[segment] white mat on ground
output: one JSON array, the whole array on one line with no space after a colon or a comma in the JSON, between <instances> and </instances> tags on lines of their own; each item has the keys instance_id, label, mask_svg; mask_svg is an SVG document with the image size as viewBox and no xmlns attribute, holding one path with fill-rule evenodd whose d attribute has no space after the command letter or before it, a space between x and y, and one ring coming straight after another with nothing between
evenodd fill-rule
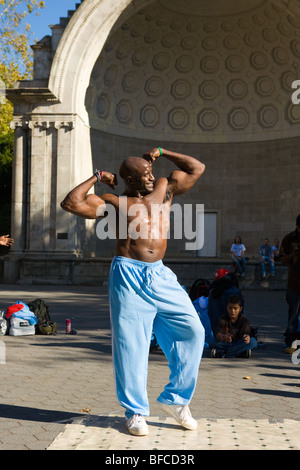
<instances>
[{"instance_id":1,"label":"white mat on ground","mask_svg":"<svg viewBox=\"0 0 300 470\"><path fill-rule=\"evenodd\" d=\"M239 419L212 419L206 418L198 419L198 429L194 431L184 430L173 418L157 417L148 417L149 436L136 437L129 434L125 427L125 418L113 413L103 416L89 416L75 420L73 423L67 425L48 448L48 450L177 450L288 450L300 450L300 421L288 419L276 420L263 419L259 420Z\"/></svg>"}]
</instances>

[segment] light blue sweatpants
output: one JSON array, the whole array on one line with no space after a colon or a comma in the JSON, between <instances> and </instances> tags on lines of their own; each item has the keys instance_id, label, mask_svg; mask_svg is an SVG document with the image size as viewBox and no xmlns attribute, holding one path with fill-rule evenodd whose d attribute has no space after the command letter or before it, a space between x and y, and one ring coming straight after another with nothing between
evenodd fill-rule
<instances>
[{"instance_id":1,"label":"light blue sweatpants","mask_svg":"<svg viewBox=\"0 0 300 470\"><path fill-rule=\"evenodd\" d=\"M113 356L117 396L120 403L126 410L125 414L128 418L133 414L149 415L149 405L147 391L147 375L149 351L152 329L169 363L170 373L169 382L158 398L160 402L173 405L186 405L191 401L196 385L199 367L204 345L204 329L188 295L178 282L175 274L160 261L152 263L148 263L117 256L112 261L109 278L109 291Z\"/></svg>"}]
</instances>

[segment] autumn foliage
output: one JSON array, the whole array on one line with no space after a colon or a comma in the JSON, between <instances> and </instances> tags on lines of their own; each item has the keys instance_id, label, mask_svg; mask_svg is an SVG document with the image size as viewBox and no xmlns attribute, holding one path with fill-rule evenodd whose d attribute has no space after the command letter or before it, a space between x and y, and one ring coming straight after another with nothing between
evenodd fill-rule
<instances>
[{"instance_id":1,"label":"autumn foliage","mask_svg":"<svg viewBox=\"0 0 300 470\"><path fill-rule=\"evenodd\" d=\"M0 212L1 236L3 231L9 233L10 207L11 179L11 173L13 153L13 132L10 128L10 124L13 114L13 104L6 99L5 90L13 87L16 81L29 79L32 77L33 63L33 55L30 46L35 40L30 24L30 15L35 14L39 15L39 10L45 7L45 2L38 0L0 0Z\"/></svg>"}]
</instances>

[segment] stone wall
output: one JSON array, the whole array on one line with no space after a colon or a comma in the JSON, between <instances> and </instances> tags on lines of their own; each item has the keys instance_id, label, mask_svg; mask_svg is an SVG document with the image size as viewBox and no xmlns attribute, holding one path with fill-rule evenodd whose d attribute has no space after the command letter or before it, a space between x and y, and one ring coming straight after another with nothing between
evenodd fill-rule
<instances>
[{"instance_id":1,"label":"stone wall","mask_svg":"<svg viewBox=\"0 0 300 470\"><path fill-rule=\"evenodd\" d=\"M179 197L173 202L203 204L206 211L216 211L220 220L220 233L218 251L221 256L227 256L236 233L240 235L247 249L247 256L257 258L258 248L266 236L272 244L275 238L280 239L294 229L296 216L299 212L300 190L299 182L300 162L298 153L300 138L273 141L226 144L197 144L169 142L162 142L163 147L197 156L206 166L206 171L197 184L188 194ZM116 172L125 155L138 155L154 146L155 142L144 140L143 145L136 139L110 135L98 131L92 133L93 157L94 166ZM167 256L183 256L196 257L196 252L186 252L184 248L186 240L170 240ZM158 159L153 168L156 177L168 175L173 167L169 162ZM96 240L96 256L103 256L108 252L113 253L114 243L110 241L101 242ZM98 185L96 189L98 194L108 189L102 185ZM122 186L115 191L122 194Z\"/></svg>"},{"instance_id":2,"label":"stone wall","mask_svg":"<svg viewBox=\"0 0 300 470\"><path fill-rule=\"evenodd\" d=\"M18 283L26 285L30 284L37 285L90 285L107 286L111 259L105 258L87 258L71 259L66 257L52 258L42 260L35 257L26 256L20 263L20 277ZM178 257L175 259L169 258L165 260L165 265L171 268L176 275L181 285L185 286L188 292L195 280L201 278L213 281L215 272L219 269L226 267L230 268L230 259L193 260L184 258L180 259ZM251 261L247 264L246 271L246 275L244 279L239 279L239 284L241 289L264 290L285 290L287 282L287 268L279 263L276 263L275 268L276 274L275 278L268 276L262 280L259 263Z\"/></svg>"}]
</instances>

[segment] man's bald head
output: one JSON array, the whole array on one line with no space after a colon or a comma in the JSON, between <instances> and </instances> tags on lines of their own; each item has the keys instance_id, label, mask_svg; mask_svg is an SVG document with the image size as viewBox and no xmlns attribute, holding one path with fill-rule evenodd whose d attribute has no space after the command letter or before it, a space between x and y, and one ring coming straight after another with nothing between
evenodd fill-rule
<instances>
[{"instance_id":1,"label":"man's bald head","mask_svg":"<svg viewBox=\"0 0 300 470\"><path fill-rule=\"evenodd\" d=\"M128 176L134 177L138 176L149 167L149 161L148 163L145 159L138 157L134 157L133 156L126 158L122 163L119 170L119 172L120 176L125 180L127 180Z\"/></svg>"},{"instance_id":2,"label":"man's bald head","mask_svg":"<svg viewBox=\"0 0 300 470\"><path fill-rule=\"evenodd\" d=\"M122 163L119 170L119 174L124 181L127 188L130 194L138 194L143 195L148 194L153 191L155 178L152 173L152 166L150 162L143 158L139 157L127 157Z\"/></svg>"}]
</instances>

